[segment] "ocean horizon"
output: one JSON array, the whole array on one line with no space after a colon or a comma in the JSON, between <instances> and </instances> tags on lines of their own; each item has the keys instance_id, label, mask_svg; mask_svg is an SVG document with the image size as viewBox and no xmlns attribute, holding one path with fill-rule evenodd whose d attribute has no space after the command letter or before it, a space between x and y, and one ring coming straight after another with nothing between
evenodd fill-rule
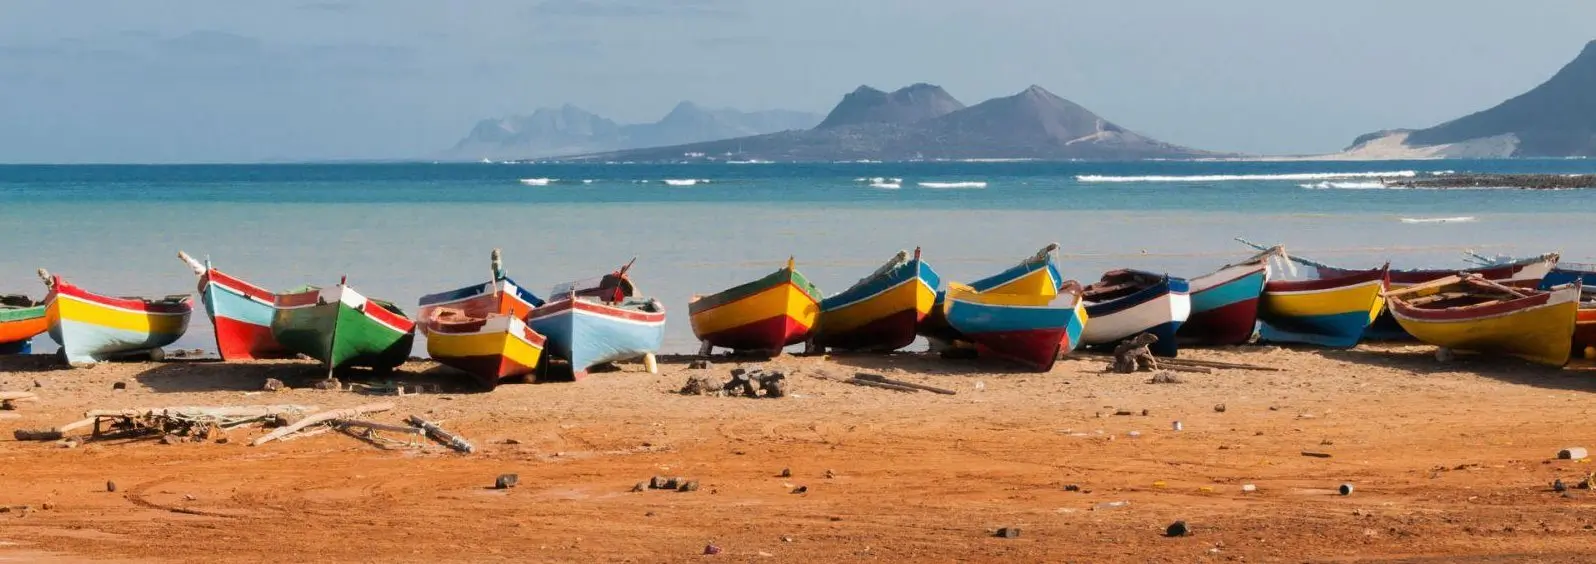
<instances>
[{"instance_id":1,"label":"ocean horizon","mask_svg":"<svg viewBox=\"0 0 1596 564\"><path fill-rule=\"evenodd\" d=\"M43 267L93 291L110 295L196 294L193 274L174 257L179 250L211 259L217 268L270 289L333 284L343 275L363 294L394 301L412 314L419 295L486 281L489 251L501 247L509 274L540 294L558 283L600 275L638 257L632 271L643 293L661 298L668 311L666 352L696 351L685 308L689 295L714 293L782 267L788 256L829 295L843 290L901 249L920 248L947 281L970 281L1012 264L1057 241L1065 276L1089 283L1105 270L1128 267L1194 277L1251 254L1234 237L1287 245L1288 251L1344 265L1463 266L1462 250L1511 256L1561 251L1567 261L1596 262L1596 244L1578 236L1596 220L1596 196L1586 192L1501 189L1436 190L1385 188L1380 182L1461 173L1596 174L1596 163L1584 160L1530 160L1318 161L950 162L630 164L371 163L144 165L0 165L0 232L10 244L0 258L0 293L44 294L34 270ZM200 306L179 347L215 351L210 326ZM54 351L53 342L41 335L34 350Z\"/></svg>"}]
</instances>

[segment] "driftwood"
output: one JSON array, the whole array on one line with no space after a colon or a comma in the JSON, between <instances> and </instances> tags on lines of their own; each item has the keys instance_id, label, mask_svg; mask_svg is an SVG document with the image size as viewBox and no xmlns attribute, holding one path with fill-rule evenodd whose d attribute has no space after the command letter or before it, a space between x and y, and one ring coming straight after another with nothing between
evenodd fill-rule
<instances>
[{"instance_id":1,"label":"driftwood","mask_svg":"<svg viewBox=\"0 0 1596 564\"><path fill-rule=\"evenodd\" d=\"M37 394L30 392L0 391L0 401L35 401L38 399Z\"/></svg>"},{"instance_id":2,"label":"driftwood","mask_svg":"<svg viewBox=\"0 0 1596 564\"><path fill-rule=\"evenodd\" d=\"M268 434L254 440L251 445L256 446L280 439L295 432L310 426L338 419L350 418L368 413L391 410L396 406L390 402L363 405L345 409L321 412L307 416L297 422L275 430Z\"/></svg>"},{"instance_id":3,"label":"driftwood","mask_svg":"<svg viewBox=\"0 0 1596 564\"><path fill-rule=\"evenodd\" d=\"M318 406L284 404L280 405L231 406L218 407L186 406L156 408L144 407L115 410L91 410L85 413L85 417L93 418L104 417L135 417L158 416L207 417L218 418L259 417L314 411Z\"/></svg>"},{"instance_id":4,"label":"driftwood","mask_svg":"<svg viewBox=\"0 0 1596 564\"><path fill-rule=\"evenodd\" d=\"M369 429L374 431L378 431L412 435L419 435L423 434L423 430L408 426L387 424L361 420L344 419L340 419L333 422L335 426L342 428L356 427Z\"/></svg>"},{"instance_id":5,"label":"driftwood","mask_svg":"<svg viewBox=\"0 0 1596 564\"><path fill-rule=\"evenodd\" d=\"M917 393L922 390L914 387L905 386L855 377L845 381L850 384L887 389L901 392L912 393Z\"/></svg>"},{"instance_id":6,"label":"driftwood","mask_svg":"<svg viewBox=\"0 0 1596 564\"><path fill-rule=\"evenodd\" d=\"M461 437L449 432L435 423L426 420L416 415L411 415L406 422L425 431L428 436L459 452L470 454L474 452L475 448L472 444Z\"/></svg>"},{"instance_id":7,"label":"driftwood","mask_svg":"<svg viewBox=\"0 0 1596 564\"><path fill-rule=\"evenodd\" d=\"M857 373L854 378L864 380L927 391L944 395L956 395L956 391L949 389L942 388L911 382L889 379L882 375L870 373Z\"/></svg>"},{"instance_id":8,"label":"driftwood","mask_svg":"<svg viewBox=\"0 0 1596 564\"><path fill-rule=\"evenodd\" d=\"M1178 358L1159 358L1158 362L1161 368L1174 370L1171 365L1178 366L1244 370L1280 372L1286 370L1282 368L1252 364ZM1109 359L1111 355L1078 350L1071 353L1072 356Z\"/></svg>"},{"instance_id":9,"label":"driftwood","mask_svg":"<svg viewBox=\"0 0 1596 564\"><path fill-rule=\"evenodd\" d=\"M1159 369L1159 361L1151 354L1149 345L1158 342L1158 337L1151 333L1141 333L1117 345L1114 350L1113 359L1109 367L1110 371L1123 374L1127 374L1139 371L1154 371Z\"/></svg>"},{"instance_id":10,"label":"driftwood","mask_svg":"<svg viewBox=\"0 0 1596 564\"><path fill-rule=\"evenodd\" d=\"M278 439L279 442L283 442L311 437L333 431L333 427L318 427L320 428L311 429L292 434Z\"/></svg>"},{"instance_id":11,"label":"driftwood","mask_svg":"<svg viewBox=\"0 0 1596 564\"><path fill-rule=\"evenodd\" d=\"M1197 366L1191 366L1166 363L1158 369L1173 372L1196 373L1201 373L1205 374L1212 373L1213 369L1209 367Z\"/></svg>"}]
</instances>

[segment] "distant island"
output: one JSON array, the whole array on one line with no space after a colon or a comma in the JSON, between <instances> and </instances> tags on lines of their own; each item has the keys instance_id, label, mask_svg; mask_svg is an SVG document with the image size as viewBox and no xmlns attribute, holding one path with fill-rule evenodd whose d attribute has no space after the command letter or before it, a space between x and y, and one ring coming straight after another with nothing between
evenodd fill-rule
<instances>
[{"instance_id":1,"label":"distant island","mask_svg":"<svg viewBox=\"0 0 1596 564\"><path fill-rule=\"evenodd\" d=\"M1596 157L1596 40L1586 45L1580 54L1546 82L1531 90L1491 108L1425 129L1399 129L1380 131L1360 136L1337 157L1346 158L1493 158L1516 157Z\"/></svg>"},{"instance_id":2,"label":"distant island","mask_svg":"<svg viewBox=\"0 0 1596 564\"><path fill-rule=\"evenodd\" d=\"M1012 96L993 99L967 107L938 86L920 83L888 93L865 85L846 95L819 124L810 129L738 137L714 141L576 155L561 160L600 161L755 160L802 161L953 159L1119 160L1220 157L1225 155L1162 142L1123 128L1074 103L1034 85Z\"/></svg>"},{"instance_id":3,"label":"distant island","mask_svg":"<svg viewBox=\"0 0 1596 564\"><path fill-rule=\"evenodd\" d=\"M820 116L811 113L783 110L746 112L730 109L708 109L684 100L658 122L639 124L621 124L569 104L559 108L542 108L529 115L481 120L452 148L436 156L445 160L528 159L585 153L674 145L809 128L820 122Z\"/></svg>"}]
</instances>

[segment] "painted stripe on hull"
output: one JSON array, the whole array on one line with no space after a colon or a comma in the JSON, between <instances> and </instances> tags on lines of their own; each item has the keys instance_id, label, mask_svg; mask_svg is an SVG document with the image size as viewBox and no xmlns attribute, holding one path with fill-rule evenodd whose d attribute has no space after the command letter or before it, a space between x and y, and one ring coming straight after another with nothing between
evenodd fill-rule
<instances>
[{"instance_id":1,"label":"painted stripe on hull","mask_svg":"<svg viewBox=\"0 0 1596 564\"><path fill-rule=\"evenodd\" d=\"M1127 307L1120 303L1111 303L1111 313L1098 315L1092 305L1087 306L1089 318L1082 337L1083 345L1092 346L1111 345L1144 332L1151 332L1160 339L1149 348L1156 355L1173 357L1179 354L1175 334L1179 327L1190 316L1190 296L1184 293L1165 292L1145 302Z\"/></svg>"},{"instance_id":2,"label":"painted stripe on hull","mask_svg":"<svg viewBox=\"0 0 1596 564\"><path fill-rule=\"evenodd\" d=\"M154 311L135 311L123 308L120 304L137 300L119 299L102 299L74 287L64 286L72 295L55 292L50 295L46 313L50 335L59 345L69 363L91 363L105 360L115 355L163 347L178 340L187 327L191 302L187 300L159 305L160 314ZM65 284L57 278L58 289ZM167 313L163 311L181 311L181 313ZM103 302L119 304L114 306Z\"/></svg>"},{"instance_id":3,"label":"painted stripe on hull","mask_svg":"<svg viewBox=\"0 0 1596 564\"><path fill-rule=\"evenodd\" d=\"M49 334L60 345L68 363L92 363L105 360L118 354L149 350L169 345L181 337L181 333L158 333L121 329L64 319L52 324Z\"/></svg>"},{"instance_id":4,"label":"painted stripe on hull","mask_svg":"<svg viewBox=\"0 0 1596 564\"><path fill-rule=\"evenodd\" d=\"M1564 343L1571 343L1574 336L1580 290L1579 286L1569 286L1527 297L1480 305L1433 309L1409 306L1399 300L1390 302L1391 312L1404 329L1424 343L1459 350L1513 355L1533 362L1559 367L1567 363L1571 349ZM1450 290L1462 284L1417 289L1420 297L1425 291L1437 292Z\"/></svg>"},{"instance_id":5,"label":"painted stripe on hull","mask_svg":"<svg viewBox=\"0 0 1596 564\"><path fill-rule=\"evenodd\" d=\"M32 338L47 331L49 326L46 307L41 305L32 307L3 310L6 320L0 322L0 354L22 354L22 347L30 343Z\"/></svg>"},{"instance_id":6,"label":"painted stripe on hull","mask_svg":"<svg viewBox=\"0 0 1596 564\"><path fill-rule=\"evenodd\" d=\"M780 315L719 332L699 336L700 340L722 348L751 351L764 350L776 350L802 342L809 336L811 328L800 321L786 315Z\"/></svg>"},{"instance_id":7,"label":"painted stripe on hull","mask_svg":"<svg viewBox=\"0 0 1596 564\"><path fill-rule=\"evenodd\" d=\"M1177 334L1178 338L1186 342L1207 345L1231 345L1244 344L1251 340L1257 326L1260 299L1256 298L1238 302L1200 312L1193 312L1186 322L1182 324Z\"/></svg>"},{"instance_id":8,"label":"painted stripe on hull","mask_svg":"<svg viewBox=\"0 0 1596 564\"><path fill-rule=\"evenodd\" d=\"M224 361L248 360L260 358L283 358L292 354L280 345L272 335L270 326L275 307L270 304L262 303L237 290L213 282L203 286L202 300L212 321L219 354Z\"/></svg>"},{"instance_id":9,"label":"painted stripe on hull","mask_svg":"<svg viewBox=\"0 0 1596 564\"><path fill-rule=\"evenodd\" d=\"M1062 328L1052 329L980 333L968 334L977 347L978 353L983 356L991 355L1010 360L1025 365L1041 372L1050 371L1068 338L1068 331Z\"/></svg>"},{"instance_id":10,"label":"painted stripe on hull","mask_svg":"<svg viewBox=\"0 0 1596 564\"><path fill-rule=\"evenodd\" d=\"M1350 348L1357 345L1369 324L1369 312L1354 311L1339 314L1281 317L1264 317L1259 324L1260 341L1270 343L1295 343L1334 348Z\"/></svg>"},{"instance_id":11,"label":"painted stripe on hull","mask_svg":"<svg viewBox=\"0 0 1596 564\"><path fill-rule=\"evenodd\" d=\"M427 338L429 356L442 364L470 373L483 385L492 388L500 379L530 374L538 365L542 352L542 345L516 335L501 323L484 329L482 333L455 334L433 331L423 328ZM508 325L516 329L525 329L524 325L517 321Z\"/></svg>"},{"instance_id":12,"label":"painted stripe on hull","mask_svg":"<svg viewBox=\"0 0 1596 564\"><path fill-rule=\"evenodd\" d=\"M319 305L277 309L272 328L274 336L285 348L318 360L331 370L347 366L366 366L385 369L397 367L406 360L413 344L414 331L400 331L339 300ZM374 302L365 302L367 307L378 308Z\"/></svg>"},{"instance_id":13,"label":"painted stripe on hull","mask_svg":"<svg viewBox=\"0 0 1596 564\"><path fill-rule=\"evenodd\" d=\"M821 346L849 350L892 351L909 345L915 340L917 324L922 317L919 311L912 309L903 309L893 314L878 318L870 323L845 331L828 331L816 336L816 342Z\"/></svg>"}]
</instances>

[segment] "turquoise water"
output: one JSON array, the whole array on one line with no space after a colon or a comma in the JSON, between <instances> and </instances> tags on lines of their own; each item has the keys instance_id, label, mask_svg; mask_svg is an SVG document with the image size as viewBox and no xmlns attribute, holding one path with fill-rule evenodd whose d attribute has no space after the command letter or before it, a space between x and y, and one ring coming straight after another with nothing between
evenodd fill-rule
<instances>
[{"instance_id":1,"label":"turquoise water","mask_svg":"<svg viewBox=\"0 0 1596 564\"><path fill-rule=\"evenodd\" d=\"M194 292L193 275L174 257L177 249L212 258L217 267L270 288L333 283L346 273L355 288L413 309L417 296L485 280L489 250L503 247L510 273L535 289L606 272L636 256L635 275L643 290L663 299L671 313L666 347L673 352L696 349L684 311L688 295L713 292L770 272L794 254L802 271L828 292L840 291L900 249L920 247L947 280L971 280L1003 268L1050 242L1060 242L1065 275L1088 280L1110 268L1135 267L1195 276L1248 254L1232 237L1284 243L1304 255L1354 266L1392 260L1396 266L1461 265L1460 249L1471 248L1495 255L1563 251L1567 260L1593 261L1596 191L1374 190L1375 174L1423 176L1439 172L1596 173L1596 161L1539 160L1378 162L906 163L652 165L425 164L156 166L0 166L0 292L44 293L33 272L42 266L100 293L124 295ZM179 346L213 349L208 322L200 314ZM45 337L38 349L54 350Z\"/></svg>"}]
</instances>

